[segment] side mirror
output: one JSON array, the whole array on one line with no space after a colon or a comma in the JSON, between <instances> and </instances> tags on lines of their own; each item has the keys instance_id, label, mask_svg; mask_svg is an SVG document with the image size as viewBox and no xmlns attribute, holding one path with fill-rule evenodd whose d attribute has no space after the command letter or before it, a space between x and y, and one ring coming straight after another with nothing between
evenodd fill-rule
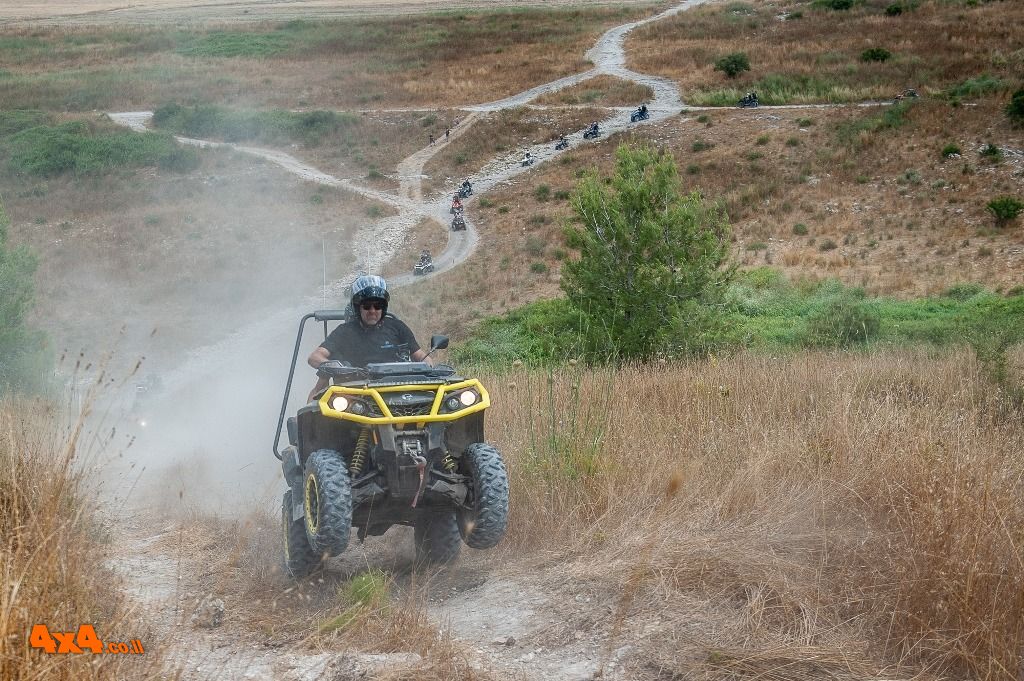
<instances>
[{"instance_id":1,"label":"side mirror","mask_svg":"<svg viewBox=\"0 0 1024 681\"><path fill-rule=\"evenodd\" d=\"M435 350L447 348L449 343L449 338L444 335L432 335L430 343L431 353Z\"/></svg>"}]
</instances>

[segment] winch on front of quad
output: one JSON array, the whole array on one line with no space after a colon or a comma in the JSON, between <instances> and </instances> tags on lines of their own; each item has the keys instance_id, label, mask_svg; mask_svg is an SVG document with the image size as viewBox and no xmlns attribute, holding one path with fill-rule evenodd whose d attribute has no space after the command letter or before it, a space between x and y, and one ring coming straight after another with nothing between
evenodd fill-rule
<instances>
[{"instance_id":1,"label":"winch on front of quad","mask_svg":"<svg viewBox=\"0 0 1024 681\"><path fill-rule=\"evenodd\" d=\"M337 556L345 550L354 527L360 540L382 534L394 525L413 526L417 562L425 563L450 562L458 556L462 542L475 549L491 549L504 537L508 519L509 485L506 467L499 451L484 440L484 412L490 405L489 394L479 380L457 375L453 367L422 362L371 363L364 369L333 360L323 363L317 371L332 383L287 421L288 447L278 449L304 326L310 318L322 323L345 320L345 310L322 310L305 315L301 320L278 424L273 453L281 460L288 488L282 500L282 523L285 567L296 578L311 574L326 556ZM432 336L430 353L448 346L447 336Z\"/></svg>"}]
</instances>

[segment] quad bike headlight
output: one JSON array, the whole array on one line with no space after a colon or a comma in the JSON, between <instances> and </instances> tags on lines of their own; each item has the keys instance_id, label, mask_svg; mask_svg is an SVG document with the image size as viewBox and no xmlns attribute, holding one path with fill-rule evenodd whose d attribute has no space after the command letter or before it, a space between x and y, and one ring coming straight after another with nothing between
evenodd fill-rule
<instances>
[{"instance_id":1,"label":"quad bike headlight","mask_svg":"<svg viewBox=\"0 0 1024 681\"><path fill-rule=\"evenodd\" d=\"M465 390L455 395L452 395L445 400L445 405L449 411L454 411L471 406L479 401L479 395L476 391L470 390Z\"/></svg>"},{"instance_id":2,"label":"quad bike headlight","mask_svg":"<svg viewBox=\"0 0 1024 681\"><path fill-rule=\"evenodd\" d=\"M346 411L349 406L349 402L348 398L343 395L337 395L332 399L330 404L331 408L337 411Z\"/></svg>"},{"instance_id":3,"label":"quad bike headlight","mask_svg":"<svg viewBox=\"0 0 1024 681\"><path fill-rule=\"evenodd\" d=\"M362 415L366 413L367 409L366 405L362 402L357 400L353 400L349 407L349 411L353 414L358 415Z\"/></svg>"}]
</instances>

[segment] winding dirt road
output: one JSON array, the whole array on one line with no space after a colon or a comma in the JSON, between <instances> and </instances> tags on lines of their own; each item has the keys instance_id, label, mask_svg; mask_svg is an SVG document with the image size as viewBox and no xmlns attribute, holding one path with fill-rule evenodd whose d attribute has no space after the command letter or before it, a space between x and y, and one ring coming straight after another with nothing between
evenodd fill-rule
<instances>
[{"instance_id":1,"label":"winding dirt road","mask_svg":"<svg viewBox=\"0 0 1024 681\"><path fill-rule=\"evenodd\" d=\"M536 644L549 638L553 617L565 617L568 627L591 596L577 592L571 584L552 590L541 590L528 575L491 572L476 574L473 567L455 565L448 571L453 581L474 586L434 600L429 613L434 621L445 624L466 647L474 665L495 671L499 677L532 680L623 679L618 663L630 650L606 631L580 630L565 644ZM151 523L143 523L131 530L122 555L110 563L127 577L134 599L149 612L169 651L168 664L184 679L232 678L265 679L372 678L382 666L410 663L409 657L289 652L254 648L241 645L237 621L215 630L195 630L188 623L189 602L179 585L182 574L202 569L160 547L174 526L155 531ZM451 189L434 196L423 196L423 167L446 143L424 147L398 164L399 190L393 193L365 187L349 179L335 177L280 151L179 137L180 142L201 147L223 146L269 161L310 182L344 188L392 206L398 215L375 222L356 237L356 243L376 243L360 269L377 271L396 254L407 234L426 218L448 227ZM320 296L313 297L255 321L214 345L196 349L178 366L163 376L165 393L187 395L189 404L197 399L207 378L215 373L252 372L245 358L280 356L280 346L290 347L295 320L320 304ZM704 0L689 0L644 21L630 23L608 30L587 54L595 68L494 102L467 107L469 114L451 133L456 139L472 125L478 113L525 105L538 96L568 87L603 73L647 85L656 94L649 106L652 122L678 114L684 104L673 82L627 70L623 42L631 29L701 4ZM558 156L551 143L529 148L537 163L527 168L519 164L522 149L493 159L473 178L475 192L466 207L491 188ZM438 277L470 258L480 239L467 210L467 230L449 233L446 249L435 257L436 271L429 277ZM253 429L248 415L267 413L265 390L237 384L232 393L233 408L219 418L240 420L227 426L238 431ZM354 573L368 564L382 564L380 542L351 547L331 568ZM136 130L146 131L152 112L109 113L110 119ZM619 108L601 124L603 135L630 128L629 110ZM332 282L325 294L342 301L351 275ZM390 279L393 287L411 285L412 273ZM252 453L261 466L270 461L268 436L266 453ZM579 130L571 135L571 146L585 143ZM184 417L198 431L203 424ZM402 528L389 532L403 539ZM514 641L529 642L526 650Z\"/></svg>"}]
</instances>

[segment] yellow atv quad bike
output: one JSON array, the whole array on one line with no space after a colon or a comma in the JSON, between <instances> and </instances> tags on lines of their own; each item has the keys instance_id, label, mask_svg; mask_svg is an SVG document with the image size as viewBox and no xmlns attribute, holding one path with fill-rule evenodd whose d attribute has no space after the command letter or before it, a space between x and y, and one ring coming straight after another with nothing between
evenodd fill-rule
<instances>
[{"instance_id":1,"label":"yellow atv quad bike","mask_svg":"<svg viewBox=\"0 0 1024 681\"><path fill-rule=\"evenodd\" d=\"M484 412L490 405L489 395L479 380L459 377L451 366L412 362L370 363L364 370L333 359L319 366L318 375L329 378L331 384L286 422L289 445L280 451L281 434L304 327L310 318L324 323L346 319L346 310L323 310L304 315L300 325L274 443L274 454L280 460L289 489L284 493L282 511L284 558L287 571L295 578L306 576L318 567L325 556L336 556L346 550L353 527L360 538L384 534L392 525L413 526L417 562L449 562L456 558L463 542L474 549L490 549L503 538L507 526L509 491L507 472L499 450L484 442ZM433 336L430 352L447 347L446 336Z\"/></svg>"}]
</instances>

